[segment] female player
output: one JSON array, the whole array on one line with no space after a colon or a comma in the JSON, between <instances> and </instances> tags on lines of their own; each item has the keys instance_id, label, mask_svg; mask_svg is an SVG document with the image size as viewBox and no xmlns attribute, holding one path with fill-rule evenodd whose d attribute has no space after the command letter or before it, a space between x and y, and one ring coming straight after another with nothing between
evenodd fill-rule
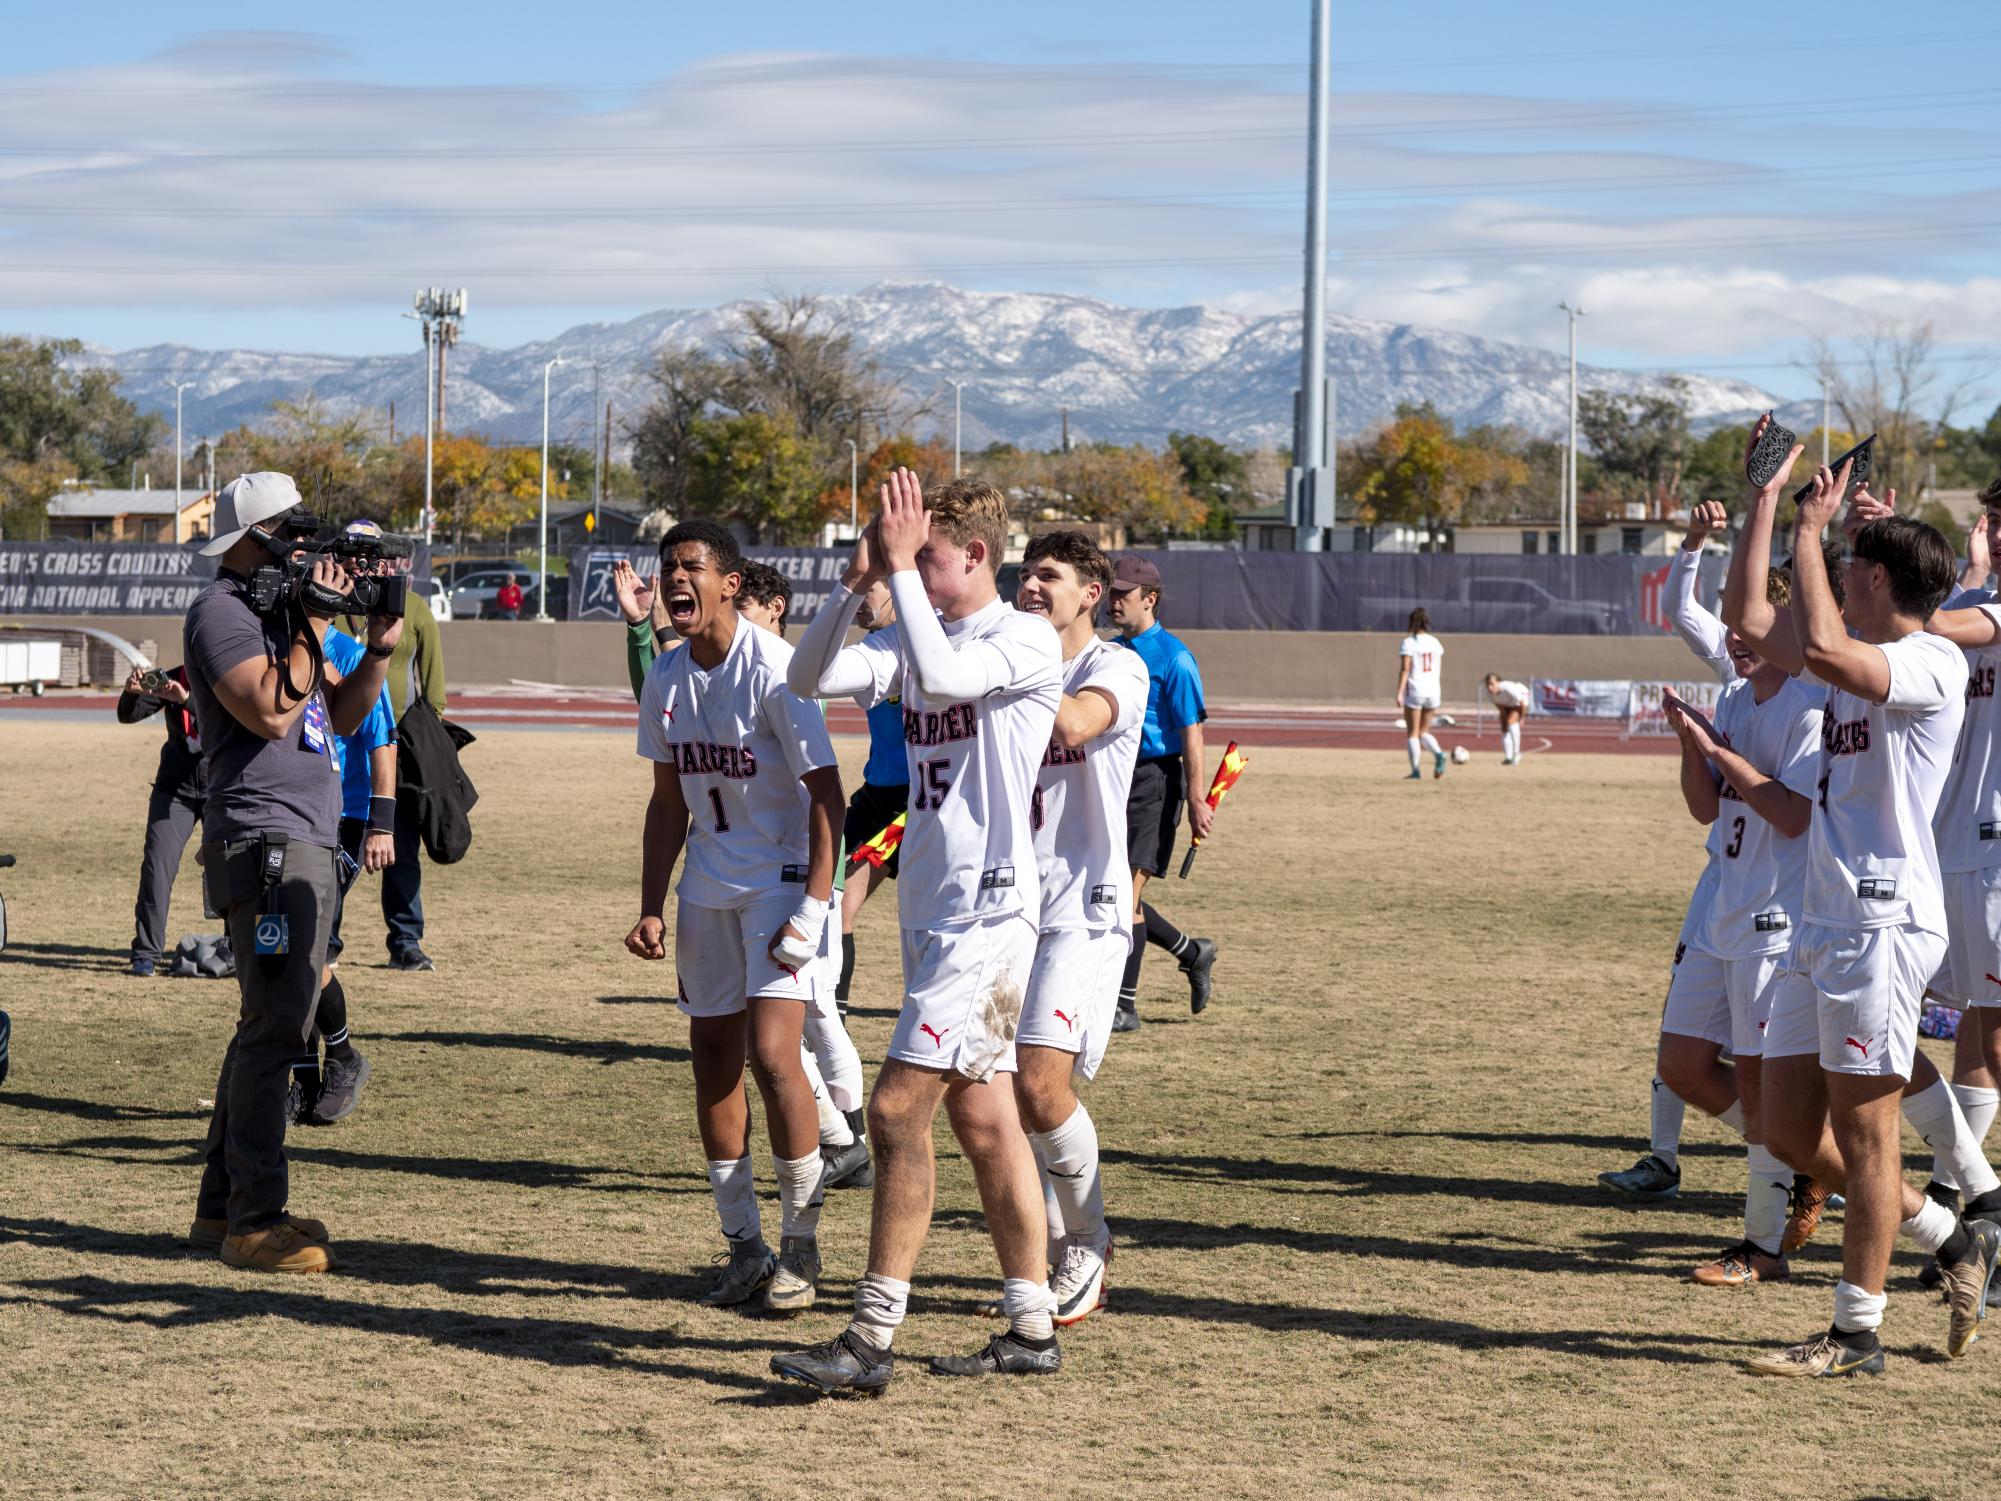
<instances>
[{"instance_id":1,"label":"female player","mask_svg":"<svg viewBox=\"0 0 2001 1501\"><path fill-rule=\"evenodd\" d=\"M1409 779L1421 779L1420 750L1432 754L1434 779L1444 776L1447 762L1445 753L1429 727L1439 706L1443 645L1429 631L1428 613L1420 606L1410 613L1409 633L1399 646L1399 679L1396 698L1406 725Z\"/></svg>"},{"instance_id":2,"label":"female player","mask_svg":"<svg viewBox=\"0 0 2001 1501\"><path fill-rule=\"evenodd\" d=\"M1530 694L1527 685L1517 681L1501 679L1497 674L1490 672L1484 677L1484 688L1498 712L1504 766L1517 764L1520 758L1520 726L1525 716Z\"/></svg>"}]
</instances>

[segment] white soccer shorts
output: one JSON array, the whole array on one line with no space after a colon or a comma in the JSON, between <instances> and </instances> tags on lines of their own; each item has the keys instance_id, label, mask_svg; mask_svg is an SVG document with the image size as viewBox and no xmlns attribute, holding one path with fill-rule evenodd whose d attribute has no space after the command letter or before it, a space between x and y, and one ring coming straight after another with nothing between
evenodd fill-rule
<instances>
[{"instance_id":1,"label":"white soccer shorts","mask_svg":"<svg viewBox=\"0 0 2001 1501\"><path fill-rule=\"evenodd\" d=\"M954 1071L976 1082L987 1082L996 1072L1015 1072L1015 1040L1035 956L1037 931L1026 915L1011 913L962 925L927 931L902 929L902 956L906 996L885 1055L919 1067Z\"/></svg>"},{"instance_id":2,"label":"white soccer shorts","mask_svg":"<svg viewBox=\"0 0 2001 1501\"><path fill-rule=\"evenodd\" d=\"M1714 954L1692 946L1683 946L1673 971L1660 1028L1661 1032L1702 1039L1726 1048L1732 1045L1733 1029L1726 962Z\"/></svg>"},{"instance_id":3,"label":"white soccer shorts","mask_svg":"<svg viewBox=\"0 0 2001 1501\"><path fill-rule=\"evenodd\" d=\"M1075 1054L1074 1073L1087 1080L1093 1078L1104 1057L1116 1008L1118 991L1131 946L1131 928L1124 926L1108 929L1063 928L1040 933L1016 1039L1017 1045L1035 1045Z\"/></svg>"},{"instance_id":4,"label":"white soccer shorts","mask_svg":"<svg viewBox=\"0 0 2001 1501\"><path fill-rule=\"evenodd\" d=\"M689 1017L721 1017L745 1011L747 998L790 998L812 1006L823 988L831 989L831 960L826 929L821 936L820 954L795 975L776 964L767 953L772 938L796 913L805 888L789 883L752 899L741 908L723 909L700 906L681 900L676 907L675 955L679 984L678 1008Z\"/></svg>"},{"instance_id":5,"label":"white soccer shorts","mask_svg":"<svg viewBox=\"0 0 2001 1501\"><path fill-rule=\"evenodd\" d=\"M1766 1032L1780 976L1785 967L1788 951L1778 950L1724 961L1731 1026L1730 1050L1734 1058L1758 1058L1764 1053Z\"/></svg>"},{"instance_id":6,"label":"white soccer shorts","mask_svg":"<svg viewBox=\"0 0 2001 1501\"><path fill-rule=\"evenodd\" d=\"M1765 1057L1816 1055L1825 1071L1910 1079L1923 994L1945 951L1944 937L1909 925L1855 930L1807 924L1800 928L1778 987L1766 1033Z\"/></svg>"},{"instance_id":7,"label":"white soccer shorts","mask_svg":"<svg viewBox=\"0 0 2001 1501\"><path fill-rule=\"evenodd\" d=\"M1420 694L1406 690L1402 700L1403 707L1434 710L1440 708L1441 698L1437 692Z\"/></svg>"},{"instance_id":8,"label":"white soccer shorts","mask_svg":"<svg viewBox=\"0 0 2001 1501\"><path fill-rule=\"evenodd\" d=\"M2001 924L2001 866L1982 870L1945 873L1943 880L1949 934L1944 967L1935 987L1957 1005L2001 1007Z\"/></svg>"}]
</instances>

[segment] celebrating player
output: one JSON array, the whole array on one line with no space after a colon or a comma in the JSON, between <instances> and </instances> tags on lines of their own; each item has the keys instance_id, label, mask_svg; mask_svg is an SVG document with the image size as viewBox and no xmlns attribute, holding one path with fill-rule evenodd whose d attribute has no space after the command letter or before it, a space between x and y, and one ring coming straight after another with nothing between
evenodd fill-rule
<instances>
[{"instance_id":1,"label":"celebrating player","mask_svg":"<svg viewBox=\"0 0 2001 1501\"><path fill-rule=\"evenodd\" d=\"M1442 643L1429 632L1428 613L1420 606L1409 614L1409 633L1399 645L1399 678L1396 699L1405 720L1410 771L1408 779L1420 779L1420 749L1432 754L1434 780L1445 775L1446 755L1429 728L1441 702Z\"/></svg>"},{"instance_id":2,"label":"celebrating player","mask_svg":"<svg viewBox=\"0 0 2001 1501\"><path fill-rule=\"evenodd\" d=\"M690 1019L697 1119L730 1261L702 1300L717 1307L743 1304L764 1289L767 1308L796 1311L813 1305L821 1263L817 1235L824 1172L815 1104L801 1061L802 1028L820 987L831 985L827 932L842 794L823 714L784 686L791 647L739 617L733 605L744 565L732 535L711 521L679 523L663 538L661 584L670 625L685 645L658 658L649 672L639 707L639 751L656 763L645 825L641 915L625 944L642 959L665 959L663 913L669 878L685 846L674 941L680 1008ZM749 1112L742 1081L747 1052L765 1107L782 1204L780 1251L775 1258L763 1239L749 1153Z\"/></svg>"},{"instance_id":3,"label":"celebrating player","mask_svg":"<svg viewBox=\"0 0 2001 1501\"><path fill-rule=\"evenodd\" d=\"M1496 707L1500 726L1500 735L1504 767L1518 764L1520 760L1520 730L1530 699L1530 691L1527 685L1517 681L1503 679L1490 671L1483 680L1483 687Z\"/></svg>"},{"instance_id":4,"label":"celebrating player","mask_svg":"<svg viewBox=\"0 0 2001 1501\"><path fill-rule=\"evenodd\" d=\"M1799 930L1773 1005L1765 1039L1764 1124L1771 1147L1798 1170L1846 1195L1842 1272L1829 1331L1746 1363L1758 1375L1819 1376L1881 1371L1885 1359L1879 1336L1890 1252L1899 1226L1940 1262L1951 1308L1946 1353L1957 1358L1974 1342L2001 1241L2001 1229L1986 1220L1967 1221L1903 1182L1898 1142L1900 1096L1912 1078L1921 994L1945 952L1945 912L1932 822L1962 717L1968 669L1962 652L1922 628L1953 587L1954 550L1933 528L1890 515L1856 531L1844 605L1836 606L1819 540L1846 492L1850 469L1819 471L1796 519L1791 610L1781 615L1749 586L1768 569L1778 495L1801 449L1752 501L1726 586L1725 619L1766 659L1812 674L1829 688Z\"/></svg>"},{"instance_id":5,"label":"celebrating player","mask_svg":"<svg viewBox=\"0 0 2001 1501\"><path fill-rule=\"evenodd\" d=\"M1019 1029L1015 1093L1044 1181L1054 1266L1055 1324L1068 1326L1102 1306L1112 1242L1105 1221L1096 1126L1076 1093L1072 1076L1092 1079L1104 1056L1132 932L1125 920L1131 902L1124 812L1150 684L1141 657L1095 635L1093 614L1112 578L1111 562L1085 534L1072 531L1046 534L1031 541L1023 561L1017 604L1022 612L1044 616L1057 629L1065 666L1062 701L1033 793L1031 819L1042 894L1037 947Z\"/></svg>"},{"instance_id":6,"label":"celebrating player","mask_svg":"<svg viewBox=\"0 0 2001 1501\"><path fill-rule=\"evenodd\" d=\"M1047 749L1063 691L1058 637L1046 621L1013 610L997 595L996 578L1009 520L1006 496L981 480L955 480L926 500L913 473L899 469L882 488L882 505L828 603L806 630L789 675L794 692L854 697L866 707L901 691L911 793L899 896L906 996L868 1110L877 1172L867 1273L857 1287L853 1320L836 1339L772 1358L773 1372L832 1390L880 1391L894 1374L890 1343L907 1310L911 1279L930 1220L936 1185L931 1129L941 1100L973 1170L1002 1269L1008 1329L975 1355L933 1359L938 1374L1045 1373L1061 1368L1047 1274L1047 1225L1033 1158L1006 1075L1016 1068L1014 1037L1034 959L1041 898L1030 817L1037 767ZM885 574L898 611L894 631L841 645L859 595Z\"/></svg>"}]
</instances>

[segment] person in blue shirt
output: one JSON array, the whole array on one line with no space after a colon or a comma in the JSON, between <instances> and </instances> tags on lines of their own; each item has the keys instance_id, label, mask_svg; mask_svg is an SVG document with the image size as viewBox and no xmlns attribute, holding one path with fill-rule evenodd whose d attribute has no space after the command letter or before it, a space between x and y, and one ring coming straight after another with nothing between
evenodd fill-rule
<instances>
[{"instance_id":1,"label":"person in blue shirt","mask_svg":"<svg viewBox=\"0 0 2001 1501\"><path fill-rule=\"evenodd\" d=\"M302 1124L331 1125L353 1112L372 1071L368 1060L353 1045L349 1032L346 996L334 966L343 947L340 928L346 894L361 871L378 872L395 860L397 730L393 705L386 686L355 733L334 738L333 747L341 777L342 801L337 862L340 874L315 1025L309 1053L294 1064L292 1117ZM353 670L365 650L362 642L338 629L329 628L323 645L327 662L343 675ZM324 1040L325 1064L318 1050Z\"/></svg>"},{"instance_id":2,"label":"person in blue shirt","mask_svg":"<svg viewBox=\"0 0 2001 1501\"><path fill-rule=\"evenodd\" d=\"M1190 985L1191 1010L1199 1015L1210 1001L1216 942L1182 933L1141 898L1148 878L1166 875L1184 806L1193 837L1206 837L1214 816L1203 781L1205 704L1199 668L1185 644L1157 623L1162 593L1159 571L1151 561L1129 554L1117 559L1107 609L1123 643L1138 653L1148 667L1150 689L1127 810L1135 906L1133 943L1121 986L1112 1030L1126 1033L1142 1026L1136 1007L1140 971L1148 941L1163 947L1177 960Z\"/></svg>"},{"instance_id":3,"label":"person in blue shirt","mask_svg":"<svg viewBox=\"0 0 2001 1501\"><path fill-rule=\"evenodd\" d=\"M909 785L901 701L892 697L868 709L869 751L861 784L851 796L843 828L845 848L850 855L886 829L907 808ZM845 1014L856 960L855 925L862 906L884 881L897 878L900 854L894 852L879 866L864 862L852 871L842 902L842 963L835 998ZM886 582L877 582L864 596L855 621L866 632L885 630L894 625L895 613Z\"/></svg>"}]
</instances>

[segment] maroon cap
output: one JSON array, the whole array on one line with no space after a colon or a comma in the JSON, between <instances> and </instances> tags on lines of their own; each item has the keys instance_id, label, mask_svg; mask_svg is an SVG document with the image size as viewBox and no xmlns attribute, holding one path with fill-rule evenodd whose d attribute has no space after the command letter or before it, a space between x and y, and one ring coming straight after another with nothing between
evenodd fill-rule
<instances>
[{"instance_id":1,"label":"maroon cap","mask_svg":"<svg viewBox=\"0 0 2001 1501\"><path fill-rule=\"evenodd\" d=\"M1157 590L1162 586L1158 569L1150 560L1126 553L1117 559L1110 592L1118 594L1141 586Z\"/></svg>"}]
</instances>

